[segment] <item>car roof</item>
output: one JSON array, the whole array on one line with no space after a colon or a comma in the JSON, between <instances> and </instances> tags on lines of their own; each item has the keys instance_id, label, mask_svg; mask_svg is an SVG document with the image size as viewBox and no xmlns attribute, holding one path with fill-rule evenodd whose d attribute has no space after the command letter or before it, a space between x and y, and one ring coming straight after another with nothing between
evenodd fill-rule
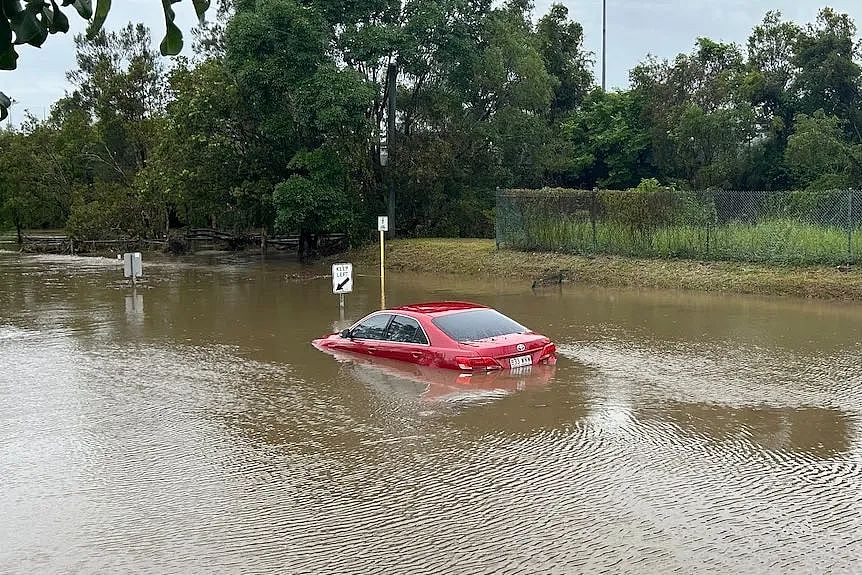
<instances>
[{"instance_id":1,"label":"car roof","mask_svg":"<svg viewBox=\"0 0 862 575\"><path fill-rule=\"evenodd\" d=\"M397 307L388 311L402 311L428 315L440 315L474 309L487 309L487 306L470 302L454 301L440 301L438 302L431 302L411 304Z\"/></svg>"}]
</instances>

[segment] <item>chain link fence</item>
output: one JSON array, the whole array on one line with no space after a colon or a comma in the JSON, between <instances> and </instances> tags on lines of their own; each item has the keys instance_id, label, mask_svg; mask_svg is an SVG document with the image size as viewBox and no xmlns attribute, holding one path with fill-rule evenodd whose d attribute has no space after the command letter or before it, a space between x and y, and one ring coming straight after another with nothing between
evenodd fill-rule
<instances>
[{"instance_id":1,"label":"chain link fence","mask_svg":"<svg viewBox=\"0 0 862 575\"><path fill-rule=\"evenodd\" d=\"M734 191L725 190L681 191L664 189L617 191L595 190L543 189L539 190L498 190L496 201L496 240L498 246L529 251L550 251L579 254L613 254L639 257L768 262L787 264L841 264L862 262L862 191L849 190L811 191Z\"/></svg>"}]
</instances>

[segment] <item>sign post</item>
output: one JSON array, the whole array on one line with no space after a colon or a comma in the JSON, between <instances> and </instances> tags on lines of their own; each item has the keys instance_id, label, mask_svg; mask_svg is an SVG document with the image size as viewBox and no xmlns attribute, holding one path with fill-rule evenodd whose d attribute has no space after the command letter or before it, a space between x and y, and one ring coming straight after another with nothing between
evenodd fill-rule
<instances>
[{"instance_id":1,"label":"sign post","mask_svg":"<svg viewBox=\"0 0 862 575\"><path fill-rule=\"evenodd\" d=\"M378 228L380 240L380 282L381 304L381 309L385 309L385 277L384 254L384 234L388 229L388 216L378 216Z\"/></svg>"},{"instance_id":2,"label":"sign post","mask_svg":"<svg viewBox=\"0 0 862 575\"><path fill-rule=\"evenodd\" d=\"M336 263L332 265L332 283L333 293L339 295L339 304L342 321L343 320L345 301L344 294L351 293L353 285L353 269L351 263Z\"/></svg>"}]
</instances>

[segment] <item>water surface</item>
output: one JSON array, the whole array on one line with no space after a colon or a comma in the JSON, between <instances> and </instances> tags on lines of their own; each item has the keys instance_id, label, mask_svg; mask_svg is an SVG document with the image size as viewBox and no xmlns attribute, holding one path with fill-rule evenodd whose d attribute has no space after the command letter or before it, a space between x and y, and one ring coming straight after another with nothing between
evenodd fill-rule
<instances>
[{"instance_id":1,"label":"water surface","mask_svg":"<svg viewBox=\"0 0 862 575\"><path fill-rule=\"evenodd\" d=\"M359 276L342 320L328 278L297 280L295 263L230 256L145 262L145 282L133 294L115 260L0 254L0 572L273 573L759 573L862 572L862 308L852 304L669 292L608 290L575 286L532 292L527 282L390 274L388 304L440 299L467 299L489 304L557 341L561 358L555 371L470 379L449 372L332 358L307 343L372 311L379 300L377 277Z\"/></svg>"}]
</instances>

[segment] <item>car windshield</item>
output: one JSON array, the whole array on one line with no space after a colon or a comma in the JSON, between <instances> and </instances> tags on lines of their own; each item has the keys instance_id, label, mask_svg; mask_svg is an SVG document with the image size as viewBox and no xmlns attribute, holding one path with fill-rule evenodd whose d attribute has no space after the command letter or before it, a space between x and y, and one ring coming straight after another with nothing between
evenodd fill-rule
<instances>
[{"instance_id":1,"label":"car windshield","mask_svg":"<svg viewBox=\"0 0 862 575\"><path fill-rule=\"evenodd\" d=\"M438 317L432 320L435 325L455 341L463 342L472 341L511 334L524 333L528 331L525 327L493 309L476 309Z\"/></svg>"}]
</instances>

